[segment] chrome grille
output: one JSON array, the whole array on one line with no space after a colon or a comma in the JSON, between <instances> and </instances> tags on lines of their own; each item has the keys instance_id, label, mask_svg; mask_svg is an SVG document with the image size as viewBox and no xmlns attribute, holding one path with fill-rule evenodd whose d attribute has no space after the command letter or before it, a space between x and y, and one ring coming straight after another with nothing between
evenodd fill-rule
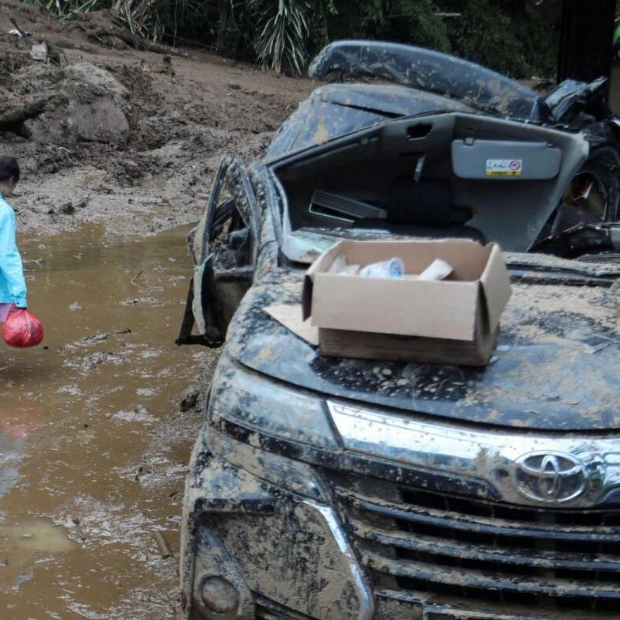
<instances>
[{"instance_id":1,"label":"chrome grille","mask_svg":"<svg viewBox=\"0 0 620 620\"><path fill-rule=\"evenodd\" d=\"M597 620L605 612L617 612L620 601L620 506L609 510L564 510L527 508L404 488L387 482L330 474L337 502L351 538L363 564L373 579L376 591L386 588L420 596L439 595L460 599L518 603L539 612L543 609L573 609L589 610Z\"/></svg>"}]
</instances>

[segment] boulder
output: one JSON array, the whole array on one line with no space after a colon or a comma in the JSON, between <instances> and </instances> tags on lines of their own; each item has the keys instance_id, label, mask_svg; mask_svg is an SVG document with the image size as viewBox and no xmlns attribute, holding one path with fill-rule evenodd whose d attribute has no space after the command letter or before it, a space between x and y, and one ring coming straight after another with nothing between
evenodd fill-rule
<instances>
[{"instance_id":1,"label":"boulder","mask_svg":"<svg viewBox=\"0 0 620 620\"><path fill-rule=\"evenodd\" d=\"M65 137L71 142L80 140L116 144L124 144L129 138L130 128L126 115L129 110L129 90L107 71L90 63L82 62L64 68L65 77L62 90L68 101L67 115L63 123L66 132Z\"/></svg>"},{"instance_id":2,"label":"boulder","mask_svg":"<svg viewBox=\"0 0 620 620\"><path fill-rule=\"evenodd\" d=\"M124 144L129 137L130 129L128 121L123 112L114 102L111 98L99 97L89 103L70 102L65 126L69 133L78 140L117 144Z\"/></svg>"},{"instance_id":3,"label":"boulder","mask_svg":"<svg viewBox=\"0 0 620 620\"><path fill-rule=\"evenodd\" d=\"M110 73L102 68L87 62L81 62L65 67L64 71L65 79L71 81L76 81L79 85L89 87L90 91L101 96L107 96L112 97L116 104L120 106L127 105L130 94L129 90L124 86Z\"/></svg>"}]
</instances>

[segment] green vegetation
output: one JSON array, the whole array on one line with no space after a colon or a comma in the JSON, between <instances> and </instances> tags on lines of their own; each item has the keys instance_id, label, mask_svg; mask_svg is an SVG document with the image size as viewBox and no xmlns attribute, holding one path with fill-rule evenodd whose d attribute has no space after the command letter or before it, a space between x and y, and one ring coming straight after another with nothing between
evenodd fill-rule
<instances>
[{"instance_id":1,"label":"green vegetation","mask_svg":"<svg viewBox=\"0 0 620 620\"><path fill-rule=\"evenodd\" d=\"M298 74L302 72L307 59L307 51L306 47L309 36L309 19L310 5L304 0L249 0L250 9L256 20L257 32L254 42L257 58L261 65L271 68L278 72L286 69Z\"/></svg>"},{"instance_id":2,"label":"green vegetation","mask_svg":"<svg viewBox=\"0 0 620 620\"><path fill-rule=\"evenodd\" d=\"M113 0L27 0L23 3L39 6L61 17L71 17L78 13L83 13L112 7Z\"/></svg>"},{"instance_id":3,"label":"green vegetation","mask_svg":"<svg viewBox=\"0 0 620 620\"><path fill-rule=\"evenodd\" d=\"M39 5L67 20L82 12L112 9L123 19L135 35L170 44L194 43L236 58L256 62L275 71L300 74L313 54L329 41L341 38L369 38L403 42L448 52L480 63L515 77L552 76L555 69L561 0L23 0Z\"/></svg>"}]
</instances>

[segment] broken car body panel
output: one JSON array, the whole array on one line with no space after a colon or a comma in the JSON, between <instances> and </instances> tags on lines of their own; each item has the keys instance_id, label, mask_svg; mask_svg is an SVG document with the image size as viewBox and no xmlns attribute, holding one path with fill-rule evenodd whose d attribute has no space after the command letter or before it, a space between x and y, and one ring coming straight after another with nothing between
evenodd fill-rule
<instances>
[{"instance_id":1,"label":"broken car body panel","mask_svg":"<svg viewBox=\"0 0 620 620\"><path fill-rule=\"evenodd\" d=\"M394 43L360 41L353 40L336 42L327 46L314 60L309 70L310 78L325 79L334 74L386 79L418 90L437 94L469 104L483 111L521 120L537 121L541 119L542 100L536 93L503 75L480 66L436 51Z\"/></svg>"},{"instance_id":2,"label":"broken car body panel","mask_svg":"<svg viewBox=\"0 0 620 620\"><path fill-rule=\"evenodd\" d=\"M575 247L558 224L557 207L590 152L583 134L499 118L463 103L466 93L453 88L453 100L420 90L422 75L431 80L435 52L413 82L409 70L420 49L346 41L325 51L313 64L317 76L343 69L386 79L385 66L405 85L332 85L319 88L278 132L264 160L246 168L238 158L225 159L204 216L190 240L196 263L193 304L201 338L216 346L214 335L227 339L209 389L205 424L193 452L185 495L181 560L184 612L186 620L341 620L612 620L620 598L620 388L616 366L619 350L617 315L620 268L611 248L613 208L587 214L588 238L596 239L596 251L573 260L526 252L546 239L549 247ZM299 304L306 266L337 240L410 238L454 236L501 242L513 282L513 295L503 315L494 357L485 368L325 358L264 311L270 304ZM502 78L501 93L513 92L519 114L540 104ZM521 153L521 175L497 177L506 167L486 160L507 160L515 152ZM458 73L447 67L443 95ZM394 214L402 193L415 198ZM482 88L482 107L492 105Z\"/></svg>"}]
</instances>

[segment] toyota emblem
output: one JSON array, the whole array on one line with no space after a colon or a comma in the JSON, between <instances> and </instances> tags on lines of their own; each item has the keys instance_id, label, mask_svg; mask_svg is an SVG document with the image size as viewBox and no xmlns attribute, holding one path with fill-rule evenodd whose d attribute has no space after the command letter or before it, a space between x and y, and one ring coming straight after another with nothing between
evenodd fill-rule
<instances>
[{"instance_id":1,"label":"toyota emblem","mask_svg":"<svg viewBox=\"0 0 620 620\"><path fill-rule=\"evenodd\" d=\"M585 466L581 460L569 454L554 452L532 452L522 456L514 462L514 479L518 492L531 500L552 504L559 504L572 501L584 493L588 485L588 479Z\"/></svg>"}]
</instances>

